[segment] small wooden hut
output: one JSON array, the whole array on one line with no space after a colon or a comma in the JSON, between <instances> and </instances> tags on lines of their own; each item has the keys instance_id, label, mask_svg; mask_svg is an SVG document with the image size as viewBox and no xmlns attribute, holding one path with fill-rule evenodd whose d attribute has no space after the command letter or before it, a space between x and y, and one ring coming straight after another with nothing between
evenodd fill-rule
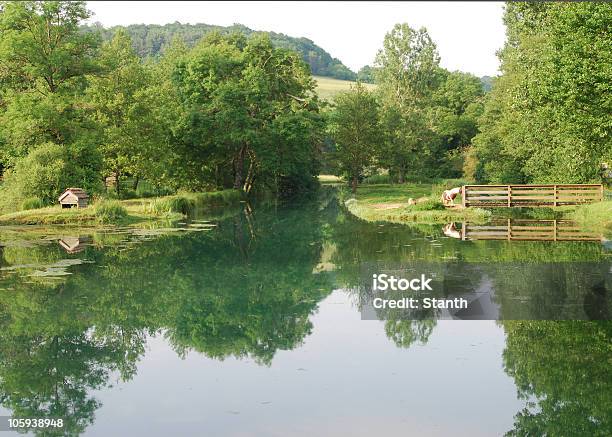
<instances>
[{"instance_id":1,"label":"small wooden hut","mask_svg":"<svg viewBox=\"0 0 612 437\"><path fill-rule=\"evenodd\" d=\"M69 188L58 198L60 205L64 208L70 208L74 207L81 208L87 207L89 197L83 189L79 188Z\"/></svg>"}]
</instances>

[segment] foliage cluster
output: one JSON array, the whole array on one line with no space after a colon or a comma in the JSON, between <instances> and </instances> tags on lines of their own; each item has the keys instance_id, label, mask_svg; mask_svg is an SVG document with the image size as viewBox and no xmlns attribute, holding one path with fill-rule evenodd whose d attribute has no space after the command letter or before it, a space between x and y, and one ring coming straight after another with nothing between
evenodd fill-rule
<instances>
[{"instance_id":1,"label":"foliage cluster","mask_svg":"<svg viewBox=\"0 0 612 437\"><path fill-rule=\"evenodd\" d=\"M487 95L484 111L479 121L480 132L474 139L472 158L465 172L482 182L493 183L597 183L606 182L605 172L612 163L612 107L611 86L612 80L610 32L612 25L612 4L604 2L558 3L509 2L506 6L504 18L507 30L506 43L500 54L502 76L495 80L491 93Z\"/></svg>"},{"instance_id":2,"label":"foliage cluster","mask_svg":"<svg viewBox=\"0 0 612 437\"><path fill-rule=\"evenodd\" d=\"M402 183L408 180L461 177L465 151L478 131L477 120L482 111L484 91L482 80L470 74L447 71L439 66L440 60L436 46L425 29L414 30L406 24L397 24L385 37L383 48L377 55L375 66L366 70L363 74L365 81L374 78L378 88L370 92L359 83L349 91L336 96L330 118L329 130L336 148L330 153L337 173L347 176L354 190L357 183L364 178L385 174L384 180Z\"/></svg>"},{"instance_id":3,"label":"foliage cluster","mask_svg":"<svg viewBox=\"0 0 612 437\"><path fill-rule=\"evenodd\" d=\"M274 41L275 35L247 33L238 28L233 32L209 32L191 49L179 41L165 46L162 54L154 59L141 59L133 46L134 41L124 29L114 29L111 36L105 31L84 31L79 25L91 15L83 2L3 2L0 7L0 166L4 182L0 194L0 206L4 212L19 209L22 199L37 197L46 205L55 203L58 195L67 187L78 186L95 195L129 198L138 197L141 183L147 183L146 195L157 195L184 190L210 191L234 188L248 193L271 192L278 197L290 197L317 187L324 127L314 83L307 65L293 48ZM114 186L115 194L104 193L104 183Z\"/></svg>"}]
</instances>

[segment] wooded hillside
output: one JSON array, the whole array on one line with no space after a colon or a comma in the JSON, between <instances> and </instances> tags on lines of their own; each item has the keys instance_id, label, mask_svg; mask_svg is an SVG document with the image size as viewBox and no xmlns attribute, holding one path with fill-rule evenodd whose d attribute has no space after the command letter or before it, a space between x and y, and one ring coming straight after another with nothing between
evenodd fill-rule
<instances>
[{"instance_id":1,"label":"wooded hillside","mask_svg":"<svg viewBox=\"0 0 612 437\"><path fill-rule=\"evenodd\" d=\"M223 34L229 34L233 32L240 32L249 37L255 33L259 33L245 26L238 24L227 27L198 23L193 25L175 22L170 24L162 25L153 25L137 24L126 26L117 26L106 28L99 24L82 27L88 31L99 30L104 41L111 40L117 30L122 27L131 38L134 50L141 58L152 57L158 57L174 38L183 39L188 47L192 47L205 35L213 31L217 31ZM309 65L313 75L326 76L346 80L355 80L357 76L339 60L333 57L326 51L307 38L294 38L281 33L269 32L263 32L268 35L274 47L290 49L298 52Z\"/></svg>"}]
</instances>

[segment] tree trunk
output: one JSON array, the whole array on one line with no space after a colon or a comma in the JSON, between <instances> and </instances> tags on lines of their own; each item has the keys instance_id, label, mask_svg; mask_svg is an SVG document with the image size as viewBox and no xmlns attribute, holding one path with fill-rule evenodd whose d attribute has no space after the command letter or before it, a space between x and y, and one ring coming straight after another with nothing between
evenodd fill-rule
<instances>
[{"instance_id":1,"label":"tree trunk","mask_svg":"<svg viewBox=\"0 0 612 437\"><path fill-rule=\"evenodd\" d=\"M356 193L357 188L358 180L357 176L353 176L351 181L351 185L352 193Z\"/></svg>"},{"instance_id":2,"label":"tree trunk","mask_svg":"<svg viewBox=\"0 0 612 437\"><path fill-rule=\"evenodd\" d=\"M133 190L136 191L138 187L139 181L139 176L136 176L134 180L133 186Z\"/></svg>"},{"instance_id":3,"label":"tree trunk","mask_svg":"<svg viewBox=\"0 0 612 437\"><path fill-rule=\"evenodd\" d=\"M246 147L242 146L239 151L238 154L234 160L234 189L240 190L243 188L244 176L243 174L244 170L244 162Z\"/></svg>"},{"instance_id":4,"label":"tree trunk","mask_svg":"<svg viewBox=\"0 0 612 437\"><path fill-rule=\"evenodd\" d=\"M116 193L118 197L120 193L120 172L116 171L118 172L115 172L115 175Z\"/></svg>"},{"instance_id":5,"label":"tree trunk","mask_svg":"<svg viewBox=\"0 0 612 437\"><path fill-rule=\"evenodd\" d=\"M252 152L249 152L249 166L245 180L243 190L245 192L248 194L251 190L253 184L254 176L254 172L255 164L253 154Z\"/></svg>"},{"instance_id":6,"label":"tree trunk","mask_svg":"<svg viewBox=\"0 0 612 437\"><path fill-rule=\"evenodd\" d=\"M403 167L399 167L398 172L398 182L399 184L403 184L404 182L404 171Z\"/></svg>"}]
</instances>

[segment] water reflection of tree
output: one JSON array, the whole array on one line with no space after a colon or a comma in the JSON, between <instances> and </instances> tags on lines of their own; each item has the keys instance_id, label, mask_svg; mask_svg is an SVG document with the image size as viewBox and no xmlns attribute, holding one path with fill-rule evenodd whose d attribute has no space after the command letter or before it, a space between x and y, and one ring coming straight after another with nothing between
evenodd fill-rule
<instances>
[{"instance_id":1,"label":"water reflection of tree","mask_svg":"<svg viewBox=\"0 0 612 437\"><path fill-rule=\"evenodd\" d=\"M385 332L388 338L392 340L397 347L408 348L417 342L421 344L426 344L437 323L435 319L412 320L390 319L385 322Z\"/></svg>"},{"instance_id":2,"label":"water reflection of tree","mask_svg":"<svg viewBox=\"0 0 612 437\"><path fill-rule=\"evenodd\" d=\"M521 263L495 263L482 265L482 269L491 278L495 292L495 299L501 306L502 318L517 320L561 320L584 319L605 319L612 304L612 281L612 275L610 275L610 262Z\"/></svg>"},{"instance_id":3,"label":"water reflection of tree","mask_svg":"<svg viewBox=\"0 0 612 437\"><path fill-rule=\"evenodd\" d=\"M194 350L214 358L251 357L263 364L269 364L277 351L295 348L312 331L310 316L331 289L326 275L311 275L321 249L321 227L316 207L263 212L254 217L223 221L215 232L163 236L125 250L118 247L99 251L88 248L85 256L95 262L79 266L77 274L44 284L26 280L17 274L9 277L14 292L0 294L0 402L16 415L39 417L63 416L67 419L67 433L79 434L92 422L99 402L87 394L108 385L113 373L129 380L135 372L137 360L143 355L146 337L162 330L179 354ZM237 235L240 226L246 228Z\"/></svg>"},{"instance_id":4,"label":"water reflection of tree","mask_svg":"<svg viewBox=\"0 0 612 437\"><path fill-rule=\"evenodd\" d=\"M526 436L536 435L591 436L612 436L612 378L610 360L612 356L612 322L550 321L533 321L529 322L504 322L503 326L507 334L506 348L504 352L504 364L506 372L514 378L520 398L528 400L527 406L516 414L514 428L507 435Z\"/></svg>"},{"instance_id":5,"label":"water reflection of tree","mask_svg":"<svg viewBox=\"0 0 612 437\"><path fill-rule=\"evenodd\" d=\"M12 415L16 417L63 418L64 424L63 429L57 431L57 435L74 435L83 432L87 426L93 422L95 410L100 406L100 402L87 393L106 386L111 373L119 370L124 378L130 378L133 373L125 370L134 368L134 362L128 362L130 353L120 343L104 338L99 338L81 333L66 333L51 336L42 334L34 337L17 336L11 337L4 334L0 337L2 344L0 351L0 401L3 406L12 410ZM44 435L54 435L51 429L43 432Z\"/></svg>"}]
</instances>

